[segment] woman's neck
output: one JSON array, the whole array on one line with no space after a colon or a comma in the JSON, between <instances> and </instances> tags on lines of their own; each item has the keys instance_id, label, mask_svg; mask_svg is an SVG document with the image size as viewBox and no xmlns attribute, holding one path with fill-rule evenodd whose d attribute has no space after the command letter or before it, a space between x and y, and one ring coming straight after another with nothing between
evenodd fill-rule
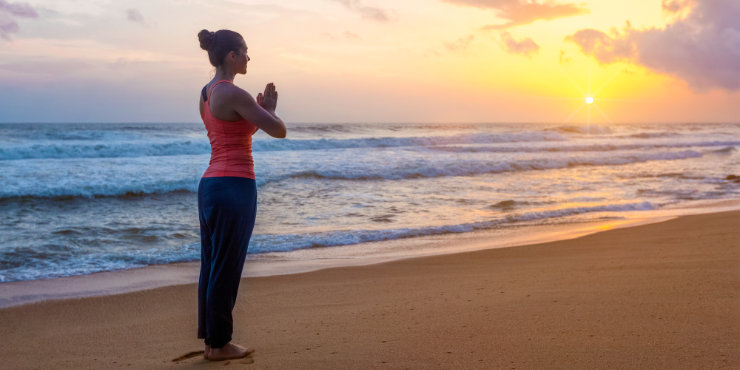
<instances>
[{"instance_id":1,"label":"woman's neck","mask_svg":"<svg viewBox=\"0 0 740 370\"><path fill-rule=\"evenodd\" d=\"M223 69L217 67L216 72L214 78L215 81L224 80L233 81L235 77L236 73L231 71L227 71Z\"/></svg>"}]
</instances>

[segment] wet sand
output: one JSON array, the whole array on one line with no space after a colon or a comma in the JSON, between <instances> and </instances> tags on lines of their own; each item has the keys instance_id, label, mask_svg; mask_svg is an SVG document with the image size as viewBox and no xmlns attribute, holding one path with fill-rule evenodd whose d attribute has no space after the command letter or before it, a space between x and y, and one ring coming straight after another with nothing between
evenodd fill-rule
<instances>
[{"instance_id":1,"label":"wet sand","mask_svg":"<svg viewBox=\"0 0 740 370\"><path fill-rule=\"evenodd\" d=\"M740 359L740 211L680 217L660 223L607 231L575 239L518 247L410 259L366 266L336 268L292 275L244 278L235 311L235 342L257 348L252 358L211 364L196 354L203 346L196 338L196 285L190 284L116 295L42 302L0 310L1 360L2 368L201 368L248 367L255 368L418 368L737 368ZM197 355L172 361L192 351Z\"/></svg>"}]
</instances>

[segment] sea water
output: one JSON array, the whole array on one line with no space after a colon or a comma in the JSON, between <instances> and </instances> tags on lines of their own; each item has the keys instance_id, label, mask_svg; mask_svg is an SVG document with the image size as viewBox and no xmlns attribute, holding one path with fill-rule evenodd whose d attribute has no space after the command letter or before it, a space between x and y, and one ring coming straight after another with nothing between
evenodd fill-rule
<instances>
[{"instance_id":1,"label":"sea water","mask_svg":"<svg viewBox=\"0 0 740 370\"><path fill-rule=\"evenodd\" d=\"M740 199L740 153L740 124L693 124L689 123L582 125L532 124L289 124L287 139L274 139L259 131L252 142L258 188L258 213L248 257L318 248L340 252L343 247L368 242L485 230L521 228L532 226L616 219L637 211L654 211L692 201ZM123 123L0 124L0 282L49 278L200 259L197 186L210 158L210 146L202 123Z\"/></svg>"}]
</instances>

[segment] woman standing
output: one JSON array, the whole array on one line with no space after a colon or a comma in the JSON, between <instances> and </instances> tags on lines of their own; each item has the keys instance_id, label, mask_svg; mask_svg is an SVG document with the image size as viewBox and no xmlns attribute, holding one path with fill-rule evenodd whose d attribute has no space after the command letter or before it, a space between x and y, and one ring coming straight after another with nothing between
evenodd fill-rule
<instances>
[{"instance_id":1,"label":"woman standing","mask_svg":"<svg viewBox=\"0 0 740 370\"><path fill-rule=\"evenodd\" d=\"M198 337L205 340L205 358L216 361L244 357L250 354L253 350L231 343L233 329L232 312L237 294L248 245L255 222L257 198L253 160L251 150L252 136L259 128L275 138L285 138L286 126L275 113L278 95L272 82L267 85L264 92L257 95L256 100L247 92L232 83L236 74L246 74L248 58L246 43L240 34L229 30L213 32L203 30L198 33L201 48L207 50L210 62L216 69L215 77L202 90L200 100L200 113L206 128L212 149L210 163L200 182L198 192L198 206L201 235L201 265L198 295Z\"/></svg>"}]
</instances>

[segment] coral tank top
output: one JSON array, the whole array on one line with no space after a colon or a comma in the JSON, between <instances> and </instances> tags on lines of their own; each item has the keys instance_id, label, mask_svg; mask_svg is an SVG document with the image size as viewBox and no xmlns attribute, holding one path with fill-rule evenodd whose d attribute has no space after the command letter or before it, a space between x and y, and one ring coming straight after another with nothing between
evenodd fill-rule
<instances>
[{"instance_id":1,"label":"coral tank top","mask_svg":"<svg viewBox=\"0 0 740 370\"><path fill-rule=\"evenodd\" d=\"M203 91L204 105L202 117L211 144L211 155L209 166L203 175L204 178L211 177L239 177L255 179L254 166L252 154L252 136L259 128L244 119L237 121L226 121L215 118L210 109L209 99L215 86L223 82L232 83L227 80L220 80L212 85L207 95L205 93L205 86Z\"/></svg>"}]
</instances>

